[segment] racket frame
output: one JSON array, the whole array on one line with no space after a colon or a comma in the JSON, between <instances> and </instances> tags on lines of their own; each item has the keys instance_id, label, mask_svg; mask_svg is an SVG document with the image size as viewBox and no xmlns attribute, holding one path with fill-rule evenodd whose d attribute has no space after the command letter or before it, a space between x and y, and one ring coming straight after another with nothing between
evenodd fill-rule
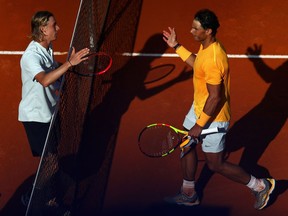
<instances>
[{"instance_id":1,"label":"racket frame","mask_svg":"<svg viewBox=\"0 0 288 216\"><path fill-rule=\"evenodd\" d=\"M142 130L139 134L138 139L138 145L141 152L145 155L149 157L155 158L159 158L164 157L169 155L182 144L184 142L180 142L177 144L175 146L165 153L161 155L151 155L143 151L140 144L141 137L144 132L147 128L158 126L163 126L171 128L174 132L175 131L178 135L179 133L184 135L183 138L187 138L189 140L192 138L188 135L188 131L182 130L179 129L171 125L164 123L152 123L154 124L150 124L144 128ZM219 128L218 127L214 128L203 129L200 135L212 134L210 133L215 133L219 132ZM186 145L184 143L183 147Z\"/></svg>"},{"instance_id":2,"label":"racket frame","mask_svg":"<svg viewBox=\"0 0 288 216\"><path fill-rule=\"evenodd\" d=\"M108 57L109 57L109 62L105 69L104 69L99 72L95 72L95 69L94 72L85 74L86 73L80 73L74 70L75 66L72 68L71 72L72 72L81 76L91 77L100 75L106 73L111 67L113 62L112 57L108 54L104 52L91 52L81 58L85 58L88 57L88 59L94 57L92 56L97 56L104 55ZM97 68L97 65L96 66Z\"/></svg>"}]
</instances>

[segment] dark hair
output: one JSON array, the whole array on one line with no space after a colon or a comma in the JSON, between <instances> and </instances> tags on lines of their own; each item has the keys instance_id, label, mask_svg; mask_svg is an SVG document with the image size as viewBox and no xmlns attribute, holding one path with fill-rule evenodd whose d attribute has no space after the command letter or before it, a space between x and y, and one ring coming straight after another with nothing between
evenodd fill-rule
<instances>
[{"instance_id":1,"label":"dark hair","mask_svg":"<svg viewBox=\"0 0 288 216\"><path fill-rule=\"evenodd\" d=\"M33 16L31 20L31 38L36 41L42 41L43 37L43 34L40 28L42 26L46 26L48 22L50 17L54 15L51 12L47 11L37 11Z\"/></svg>"},{"instance_id":2,"label":"dark hair","mask_svg":"<svg viewBox=\"0 0 288 216\"><path fill-rule=\"evenodd\" d=\"M194 19L200 22L201 26L206 30L207 29L211 29L212 31L212 36L215 36L220 25L217 17L214 12L208 9L202 9L195 14Z\"/></svg>"}]
</instances>

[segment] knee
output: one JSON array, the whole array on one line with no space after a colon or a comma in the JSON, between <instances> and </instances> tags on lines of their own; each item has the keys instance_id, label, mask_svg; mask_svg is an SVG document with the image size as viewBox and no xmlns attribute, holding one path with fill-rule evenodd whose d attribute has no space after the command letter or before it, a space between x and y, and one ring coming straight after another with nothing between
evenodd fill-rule
<instances>
[{"instance_id":1,"label":"knee","mask_svg":"<svg viewBox=\"0 0 288 216\"><path fill-rule=\"evenodd\" d=\"M209 162L206 162L209 169L214 172L218 173L221 172L222 168L221 164Z\"/></svg>"}]
</instances>

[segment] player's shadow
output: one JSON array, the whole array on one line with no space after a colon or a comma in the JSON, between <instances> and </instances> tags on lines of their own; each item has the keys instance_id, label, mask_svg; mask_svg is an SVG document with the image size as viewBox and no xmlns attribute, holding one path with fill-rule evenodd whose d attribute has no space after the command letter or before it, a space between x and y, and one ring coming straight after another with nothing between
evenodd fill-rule
<instances>
[{"instance_id":1,"label":"player's shadow","mask_svg":"<svg viewBox=\"0 0 288 216\"><path fill-rule=\"evenodd\" d=\"M21 202L21 196L27 192L27 191L31 186L34 180L35 176L36 175L31 175L33 176L30 176L16 189L12 196L2 209L0 209L0 215L2 216L21 215L25 215L26 209L26 208Z\"/></svg>"},{"instance_id":2,"label":"player's shadow","mask_svg":"<svg viewBox=\"0 0 288 216\"><path fill-rule=\"evenodd\" d=\"M258 45L254 45L254 47L249 47L247 50L247 55L254 66L258 74L266 83L270 84L262 100L244 116L232 125L227 134L226 141L226 157L232 152L239 150L243 150L239 164L244 170L259 178L271 177L271 176L267 168L262 166L258 163L261 157L269 145L273 141L284 125L287 119L288 111L288 87L287 83L288 77L288 61L286 61L276 69L271 68L259 57L262 47ZM198 187L201 192L203 189L213 174L205 165L201 172ZM276 193L287 189L287 181L283 180L281 184L278 183Z\"/></svg>"},{"instance_id":3,"label":"player's shadow","mask_svg":"<svg viewBox=\"0 0 288 216\"><path fill-rule=\"evenodd\" d=\"M105 192L106 186L108 180L109 172L115 148L117 135L120 125L122 116L127 112L132 101L136 98L144 100L172 86L177 83L184 81L191 78L191 72L185 69L174 78L166 82L150 88L145 85L145 81L149 73L153 71L151 64L155 59L161 57L117 57L120 58L131 58L126 64L118 70L114 71L111 76L103 76L100 86L94 85L95 89L93 97L104 97L98 105L91 101L85 124L77 158L77 163L78 167L75 176L78 182L76 198L76 202L78 206L78 211L88 216L92 211L96 212L100 205L101 207L104 197L102 196ZM147 40L144 47L140 52L143 53L164 53L167 48L162 38L162 34L156 34ZM99 89L106 89L109 88L105 95L100 95ZM166 73L171 73L171 65L168 64ZM135 141L127 140L132 145ZM165 77L164 72L161 77ZM159 78L155 78L156 83ZM127 156L129 153L127 149Z\"/></svg>"},{"instance_id":4,"label":"player's shadow","mask_svg":"<svg viewBox=\"0 0 288 216\"><path fill-rule=\"evenodd\" d=\"M227 135L227 152L232 152L243 148L243 152L239 164L250 173L252 173L258 177L269 177L270 175L267 169L259 165L258 162L261 157L269 145L276 137L286 122L288 114L288 86L286 82L288 79L288 61L286 61L280 66L274 70L267 65L261 58L249 58L249 59L253 64L258 74L266 83L270 84L262 100L251 110L232 126ZM255 57L261 55L261 46L256 45L253 47L249 47L247 50L248 57L251 55Z\"/></svg>"},{"instance_id":5,"label":"player's shadow","mask_svg":"<svg viewBox=\"0 0 288 216\"><path fill-rule=\"evenodd\" d=\"M227 216L231 215L231 210L229 207L225 206L216 206L218 207L212 206L203 205L199 206L192 206L175 205L159 203L155 203L153 204L148 206L144 209L139 208L131 206L127 207L122 206L118 208L112 209L101 214L101 216L112 216L116 215L131 216L142 216L161 215L169 216L182 215L205 216L216 215Z\"/></svg>"}]
</instances>

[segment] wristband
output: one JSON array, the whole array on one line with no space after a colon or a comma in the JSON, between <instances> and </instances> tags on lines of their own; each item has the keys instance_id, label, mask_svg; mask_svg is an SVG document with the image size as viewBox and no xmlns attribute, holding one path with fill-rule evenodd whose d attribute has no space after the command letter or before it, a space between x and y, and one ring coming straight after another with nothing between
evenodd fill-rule
<instances>
[{"instance_id":1,"label":"wristband","mask_svg":"<svg viewBox=\"0 0 288 216\"><path fill-rule=\"evenodd\" d=\"M72 68L73 66L72 64L69 59L68 62L71 66Z\"/></svg>"},{"instance_id":2,"label":"wristband","mask_svg":"<svg viewBox=\"0 0 288 216\"><path fill-rule=\"evenodd\" d=\"M202 113L201 113L199 118L197 119L196 124L200 125L198 126L204 127L211 117L211 116L208 115L202 111Z\"/></svg>"},{"instance_id":3,"label":"wristband","mask_svg":"<svg viewBox=\"0 0 288 216\"><path fill-rule=\"evenodd\" d=\"M178 43L173 47L175 50L181 46L182 45Z\"/></svg>"},{"instance_id":4,"label":"wristband","mask_svg":"<svg viewBox=\"0 0 288 216\"><path fill-rule=\"evenodd\" d=\"M184 62L189 58L192 53L186 49L182 46L180 46L176 51L176 52L179 56Z\"/></svg>"}]
</instances>

